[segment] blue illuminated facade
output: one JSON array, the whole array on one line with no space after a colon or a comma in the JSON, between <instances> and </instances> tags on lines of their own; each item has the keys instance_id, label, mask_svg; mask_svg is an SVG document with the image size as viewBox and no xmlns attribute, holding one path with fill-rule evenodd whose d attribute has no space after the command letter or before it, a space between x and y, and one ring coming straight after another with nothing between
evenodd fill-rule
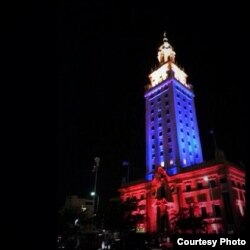
<instances>
[{"instance_id":1,"label":"blue illuminated facade","mask_svg":"<svg viewBox=\"0 0 250 250\"><path fill-rule=\"evenodd\" d=\"M165 37L163 43L158 52L159 67L149 75L150 84L146 85L147 89L145 94L146 104L146 179L151 181L155 167L161 165L165 167L168 175L174 175L180 172L180 168L185 168L203 162L202 152L197 121L194 100L194 95L192 85L186 82L187 74L175 64L175 53Z\"/></svg>"}]
</instances>

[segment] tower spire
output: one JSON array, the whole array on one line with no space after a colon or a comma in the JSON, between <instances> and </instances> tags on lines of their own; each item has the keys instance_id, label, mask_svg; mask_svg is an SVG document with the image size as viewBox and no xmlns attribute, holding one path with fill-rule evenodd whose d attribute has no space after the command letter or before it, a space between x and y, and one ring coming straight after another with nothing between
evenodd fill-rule
<instances>
[{"instance_id":1,"label":"tower spire","mask_svg":"<svg viewBox=\"0 0 250 250\"><path fill-rule=\"evenodd\" d=\"M163 38L163 42L167 42L168 40L166 36L166 31L164 31Z\"/></svg>"},{"instance_id":2,"label":"tower spire","mask_svg":"<svg viewBox=\"0 0 250 250\"><path fill-rule=\"evenodd\" d=\"M174 62L175 60L175 53L171 45L170 45L166 36L166 32L164 30L163 37L163 44L159 47L158 51L158 55L157 57L160 64L161 64L171 61L169 62Z\"/></svg>"}]
</instances>

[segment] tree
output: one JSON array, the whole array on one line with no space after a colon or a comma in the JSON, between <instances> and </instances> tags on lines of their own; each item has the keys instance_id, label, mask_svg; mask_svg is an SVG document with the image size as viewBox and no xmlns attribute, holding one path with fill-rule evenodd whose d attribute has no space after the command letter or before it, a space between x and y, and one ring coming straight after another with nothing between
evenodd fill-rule
<instances>
[{"instance_id":1,"label":"tree","mask_svg":"<svg viewBox=\"0 0 250 250\"><path fill-rule=\"evenodd\" d=\"M64 208L58 212L58 235L63 242L66 249L75 249L79 240L79 235L82 235L83 233L90 232L92 227L92 218L87 212L87 210L82 210L82 208L78 207L66 207L68 208Z\"/></svg>"},{"instance_id":2,"label":"tree","mask_svg":"<svg viewBox=\"0 0 250 250\"><path fill-rule=\"evenodd\" d=\"M194 213L194 206L189 205L191 206L188 208L184 208L180 209L180 211L173 216L172 217L171 222L173 229L174 232L177 233L206 233L207 231L207 223L203 218L202 216L195 216Z\"/></svg>"},{"instance_id":3,"label":"tree","mask_svg":"<svg viewBox=\"0 0 250 250\"><path fill-rule=\"evenodd\" d=\"M111 200L110 198L109 204L106 209L105 214L105 219L104 224L105 222L105 228L110 229L108 230L116 231L120 230L120 229L123 224L124 219L124 215L123 206L119 198L112 198Z\"/></svg>"},{"instance_id":4,"label":"tree","mask_svg":"<svg viewBox=\"0 0 250 250\"><path fill-rule=\"evenodd\" d=\"M137 219L138 221L138 216L136 215L134 215L131 213L137 210L137 201L135 197L134 197L127 200L123 203L123 208L124 216L123 229L126 231L131 231L136 229Z\"/></svg>"}]
</instances>

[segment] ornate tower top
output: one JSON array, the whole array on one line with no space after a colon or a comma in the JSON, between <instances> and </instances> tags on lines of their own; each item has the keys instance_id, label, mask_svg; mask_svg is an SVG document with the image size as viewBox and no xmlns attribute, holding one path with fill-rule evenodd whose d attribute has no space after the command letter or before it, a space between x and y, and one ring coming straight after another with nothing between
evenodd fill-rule
<instances>
[{"instance_id":1,"label":"ornate tower top","mask_svg":"<svg viewBox=\"0 0 250 250\"><path fill-rule=\"evenodd\" d=\"M147 92L150 88L154 87L159 84L170 78L174 78L187 88L190 89L193 87L191 85L187 83L187 74L175 64L175 54L176 54L172 47L169 43L167 38L166 37L166 33L164 33L163 40L163 44L159 47L157 57L159 62L159 66L149 75L150 83L146 86L146 90Z\"/></svg>"},{"instance_id":2,"label":"ornate tower top","mask_svg":"<svg viewBox=\"0 0 250 250\"><path fill-rule=\"evenodd\" d=\"M169 43L167 38L166 37L166 32L164 32L163 44L159 47L158 51L158 55L157 57L160 64L162 64L169 61L174 62L175 60L175 53L172 47Z\"/></svg>"}]
</instances>

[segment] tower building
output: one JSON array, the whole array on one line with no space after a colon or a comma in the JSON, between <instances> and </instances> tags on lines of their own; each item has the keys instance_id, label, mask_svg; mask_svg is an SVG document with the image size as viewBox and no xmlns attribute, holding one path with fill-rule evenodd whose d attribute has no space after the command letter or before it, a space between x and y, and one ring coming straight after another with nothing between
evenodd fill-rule
<instances>
[{"instance_id":1,"label":"tower building","mask_svg":"<svg viewBox=\"0 0 250 250\"><path fill-rule=\"evenodd\" d=\"M151 180L156 166L161 165L166 168L168 175L173 175L179 173L181 168L187 168L192 165L202 163L203 159L195 108L193 86L187 82L187 74L175 63L175 52L164 34L163 44L159 48L157 57L159 64L158 68L153 71L149 76L150 82L146 87L145 99L146 103L146 179Z\"/></svg>"},{"instance_id":2,"label":"tower building","mask_svg":"<svg viewBox=\"0 0 250 250\"><path fill-rule=\"evenodd\" d=\"M140 233L148 232L166 235L170 233L218 233L233 232L238 233L244 231L246 199L245 190L245 170L221 157L208 162L203 162L203 157L195 108L193 86L187 82L187 74L175 63L175 52L164 34L163 44L159 48L157 57L159 65L149 76L150 81L146 88L145 96L146 106L146 174L144 179L129 183L124 183L119 190L122 203L124 204L124 223L130 225L130 229ZM185 228L181 227L182 222L185 217ZM200 223L192 223L195 221Z\"/></svg>"}]
</instances>

